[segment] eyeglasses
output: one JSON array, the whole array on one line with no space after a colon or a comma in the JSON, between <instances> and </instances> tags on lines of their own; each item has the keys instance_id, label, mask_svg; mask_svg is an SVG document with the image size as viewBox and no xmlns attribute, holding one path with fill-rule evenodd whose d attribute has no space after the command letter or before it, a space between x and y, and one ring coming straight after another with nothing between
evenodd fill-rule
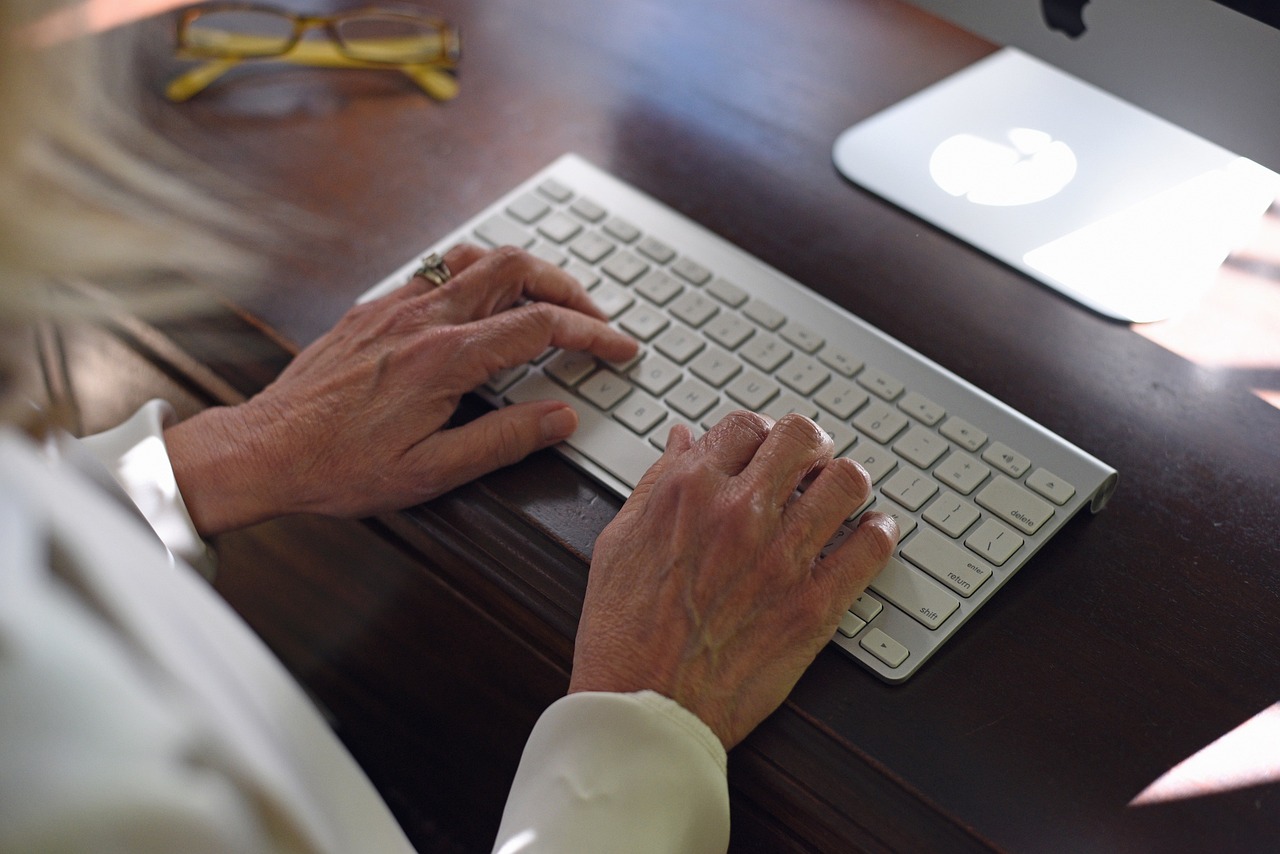
<instances>
[{"instance_id":1,"label":"eyeglasses","mask_svg":"<svg viewBox=\"0 0 1280 854\"><path fill-rule=\"evenodd\" d=\"M461 50L459 32L443 20L408 12L374 7L326 16L299 15L265 6L246 4L216 4L187 9L178 19L177 56L208 61L177 76L165 89L168 99L181 102L195 95L231 68L246 60L274 60L310 66L349 68L389 68L399 70L439 101L457 96L455 71ZM312 30L323 33L327 39L303 38Z\"/></svg>"}]
</instances>

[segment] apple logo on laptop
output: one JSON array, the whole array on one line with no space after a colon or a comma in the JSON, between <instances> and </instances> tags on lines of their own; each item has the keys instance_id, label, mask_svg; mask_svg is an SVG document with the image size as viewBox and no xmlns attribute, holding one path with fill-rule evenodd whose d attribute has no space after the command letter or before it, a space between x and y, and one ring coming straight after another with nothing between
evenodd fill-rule
<instances>
[{"instance_id":1,"label":"apple logo on laptop","mask_svg":"<svg viewBox=\"0 0 1280 854\"><path fill-rule=\"evenodd\" d=\"M1051 30L1059 31L1072 38L1079 38L1086 31L1086 25L1083 18L1083 10L1090 0L1042 0L1042 12L1046 23Z\"/></svg>"},{"instance_id":2,"label":"apple logo on laptop","mask_svg":"<svg viewBox=\"0 0 1280 854\"><path fill-rule=\"evenodd\" d=\"M951 195L966 198L974 204L1005 207L1033 204L1056 196L1071 182L1077 172L1077 159L1070 146L1043 131L1025 128L1012 128L1003 140L995 140L968 133L957 134L941 142L931 155L929 166L931 177L940 188Z\"/></svg>"}]
</instances>

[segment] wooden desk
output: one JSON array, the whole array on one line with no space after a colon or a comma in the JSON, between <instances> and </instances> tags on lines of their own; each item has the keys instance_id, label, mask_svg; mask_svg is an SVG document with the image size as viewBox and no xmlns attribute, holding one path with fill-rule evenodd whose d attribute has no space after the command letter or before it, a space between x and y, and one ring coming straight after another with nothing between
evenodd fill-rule
<instances>
[{"instance_id":1,"label":"wooden desk","mask_svg":"<svg viewBox=\"0 0 1280 854\"><path fill-rule=\"evenodd\" d=\"M1074 522L913 679L900 688L883 685L833 649L822 654L785 707L730 757L735 851L955 850L1074 851L1267 850L1280 838L1280 784L1137 808L1129 801L1173 766L1280 700L1280 548L1277 544L1280 414L1234 384L1062 299L839 179L830 163L830 144L841 129L985 54L991 47L889 0L740 0L543 0L439 1L432 8L460 23L466 40L460 99L435 105L395 74L261 69L223 82L181 108L147 95L149 120L188 149L257 189L336 222L326 240L299 239L244 307L288 339L305 343L331 324L363 289L556 155L574 149L739 244L1120 469L1122 487L1103 515ZM220 588L333 714L344 737L424 850L480 850L488 844L525 735L541 708L563 692L592 541L619 503L549 452L423 507L367 524L293 518L223 540ZM201 380L183 359L211 360L188 330L166 329L169 338L131 346L165 369L154 380L190 408L256 389L286 355L278 348L211 361L220 383ZM144 64L152 93L175 67L165 49L165 22L142 25L154 42Z\"/></svg>"}]
</instances>

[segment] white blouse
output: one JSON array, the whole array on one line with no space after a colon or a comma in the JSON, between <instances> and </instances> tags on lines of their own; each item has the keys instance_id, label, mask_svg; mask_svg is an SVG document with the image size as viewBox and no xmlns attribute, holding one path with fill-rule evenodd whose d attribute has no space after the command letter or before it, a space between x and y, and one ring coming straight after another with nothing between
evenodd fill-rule
<instances>
[{"instance_id":1,"label":"white blouse","mask_svg":"<svg viewBox=\"0 0 1280 854\"><path fill-rule=\"evenodd\" d=\"M160 431L172 412L164 403L152 402L126 423L103 435L42 449L14 431L0 429L0 853L57 850L143 852L407 852L413 850L374 788L282 665L189 564L210 565L210 556L181 503ZM703 722L674 702L650 691L636 694L574 694L545 711L531 734L507 803L495 849L500 852L725 851L729 837L724 748ZM118 483L132 503L113 500Z\"/></svg>"}]
</instances>

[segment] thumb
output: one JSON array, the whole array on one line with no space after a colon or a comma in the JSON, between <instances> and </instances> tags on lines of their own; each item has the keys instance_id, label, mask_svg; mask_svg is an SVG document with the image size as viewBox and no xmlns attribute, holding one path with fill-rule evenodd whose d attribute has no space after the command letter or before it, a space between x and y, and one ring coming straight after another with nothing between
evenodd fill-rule
<instances>
[{"instance_id":1,"label":"thumb","mask_svg":"<svg viewBox=\"0 0 1280 854\"><path fill-rule=\"evenodd\" d=\"M446 491L495 470L518 462L533 452L554 445L571 435L578 426L578 415L569 405L557 401L535 401L508 406L486 414L464 425L440 431L433 437L430 463Z\"/></svg>"}]
</instances>

